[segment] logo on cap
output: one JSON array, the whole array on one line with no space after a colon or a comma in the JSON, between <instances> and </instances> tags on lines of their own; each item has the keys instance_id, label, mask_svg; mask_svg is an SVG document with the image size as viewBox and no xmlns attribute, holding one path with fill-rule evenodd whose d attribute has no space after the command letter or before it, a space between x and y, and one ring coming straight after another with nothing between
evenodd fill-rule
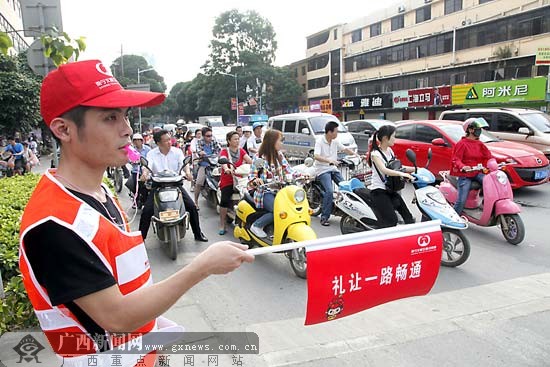
<instances>
[{"instance_id":1,"label":"logo on cap","mask_svg":"<svg viewBox=\"0 0 550 367\"><path fill-rule=\"evenodd\" d=\"M112 75L109 69L108 70L102 62L100 62L96 64L96 70L102 74L109 76L113 76Z\"/></svg>"}]
</instances>

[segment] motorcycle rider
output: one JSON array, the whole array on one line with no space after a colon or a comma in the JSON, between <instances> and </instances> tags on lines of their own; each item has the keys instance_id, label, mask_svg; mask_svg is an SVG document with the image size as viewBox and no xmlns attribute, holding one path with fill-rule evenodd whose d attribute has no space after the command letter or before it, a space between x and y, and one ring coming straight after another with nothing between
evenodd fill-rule
<instances>
[{"instance_id":1,"label":"motorcycle rider","mask_svg":"<svg viewBox=\"0 0 550 367\"><path fill-rule=\"evenodd\" d=\"M179 172L182 166L184 158L183 152L179 148L171 147L171 138L169 132L161 129L154 134L154 139L158 147L151 150L147 155L149 167L154 175L165 170L170 170L175 172ZM182 188L181 190L186 211L190 214L190 224L196 241L208 242L208 240L201 230L199 220L198 210L186 190ZM144 205L140 220L139 229L144 240L146 238L150 225L151 219L154 213L154 193L150 192ZM185 169L186 176L188 180L192 179L191 173L187 165ZM144 174L147 176L149 172L144 169Z\"/></svg>"},{"instance_id":2,"label":"motorcycle rider","mask_svg":"<svg viewBox=\"0 0 550 367\"><path fill-rule=\"evenodd\" d=\"M396 226L398 221L395 211L397 210L407 224L416 222L399 192L391 192L387 190L385 182L387 176L400 176L412 180L414 178L409 174L414 172L414 167L403 166L404 172L390 169L386 166L386 162L396 158L391 148L394 144L395 140L395 126L387 125L383 125L374 134L369 152L368 163L372 170L372 180L369 188L371 197L373 201L377 215L379 224L381 228Z\"/></svg>"},{"instance_id":3,"label":"motorcycle rider","mask_svg":"<svg viewBox=\"0 0 550 367\"><path fill-rule=\"evenodd\" d=\"M219 234L223 236L226 232L225 228L228 209L231 203L231 198L236 188L235 187L233 174L235 169L244 163L248 164L252 164L252 160L245 151L241 148L239 146L240 137L237 131L231 131L226 134L227 148L222 150L219 157L226 157L233 165L222 164L222 170L219 185L221 191L220 210L220 225Z\"/></svg>"},{"instance_id":4,"label":"motorcycle rider","mask_svg":"<svg viewBox=\"0 0 550 367\"><path fill-rule=\"evenodd\" d=\"M260 238L264 238L268 235L264 232L264 227L274 222L273 216L274 202L277 190L263 186L256 187L265 183L270 179L284 181L285 175L290 174L294 177L298 175L291 167L281 151L282 148L283 136L282 132L270 128L265 134L263 141L258 152L258 157L262 157L264 165L257 168L256 161L253 161L248 179L249 179L249 189L254 190L253 198L257 208L262 208L268 212L259 218L252 224L250 229L253 234Z\"/></svg>"},{"instance_id":5,"label":"motorcycle rider","mask_svg":"<svg viewBox=\"0 0 550 367\"><path fill-rule=\"evenodd\" d=\"M484 174L478 171L468 172L474 166L481 163L485 167L487 162L492 156L490 152L483 142L480 141L482 129L489 126L484 118L478 118L469 118L464 122L463 127L466 134L454 147L451 157L451 169L450 174L453 176L458 176L458 183L457 187L458 195L454 208L459 215L462 213L471 185L474 180L482 184Z\"/></svg>"},{"instance_id":6,"label":"motorcycle rider","mask_svg":"<svg viewBox=\"0 0 550 367\"><path fill-rule=\"evenodd\" d=\"M252 126L253 134L247 141L247 150L250 156L254 157L259 152L259 148L262 142L262 138L263 126L265 126L265 122L257 121Z\"/></svg>"},{"instance_id":7,"label":"motorcycle rider","mask_svg":"<svg viewBox=\"0 0 550 367\"><path fill-rule=\"evenodd\" d=\"M349 148L345 148L343 144L336 140L338 133L338 123L334 121L328 121L325 126L325 132L324 136L316 141L314 152L316 174L317 180L321 183L323 190L322 212L320 222L324 227L329 225L328 221L332 212L333 204L333 187L332 182L339 183L344 180L340 172L337 167L339 163L338 160L338 152L343 151L349 155L358 156L355 152Z\"/></svg>"},{"instance_id":8,"label":"motorcycle rider","mask_svg":"<svg viewBox=\"0 0 550 367\"><path fill-rule=\"evenodd\" d=\"M131 174L128 180L126 181L125 186L129 189L131 193L135 194L136 188L136 182L138 186L137 206L142 205L146 201L148 193L143 180L140 178L142 177L141 170L141 164L138 162L130 162L132 165ZM141 133L135 133L132 138L132 142L134 147L139 153L141 157L146 158L148 153L151 149L148 145L144 144L144 139ZM135 207L137 203L133 203L133 207Z\"/></svg>"},{"instance_id":9,"label":"motorcycle rider","mask_svg":"<svg viewBox=\"0 0 550 367\"><path fill-rule=\"evenodd\" d=\"M221 150L220 144L216 141L213 135L212 129L209 127L202 127L202 139L197 142L197 150L196 152L199 158L213 155L218 156ZM198 200L202 187L205 183L206 177L206 168L209 164L209 162L204 160L199 160L195 186L194 189L195 204L198 210L199 207Z\"/></svg>"},{"instance_id":10,"label":"motorcycle rider","mask_svg":"<svg viewBox=\"0 0 550 367\"><path fill-rule=\"evenodd\" d=\"M247 142L249 138L250 138L252 134L252 130L251 126L244 126L243 129L243 135L240 139L240 147L244 149L247 153L248 155Z\"/></svg>"}]
</instances>

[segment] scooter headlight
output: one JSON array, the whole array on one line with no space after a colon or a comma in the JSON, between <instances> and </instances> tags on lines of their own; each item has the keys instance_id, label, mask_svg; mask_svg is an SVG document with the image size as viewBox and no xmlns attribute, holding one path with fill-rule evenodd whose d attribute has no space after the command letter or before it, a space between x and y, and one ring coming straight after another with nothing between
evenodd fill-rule
<instances>
[{"instance_id":1,"label":"scooter headlight","mask_svg":"<svg viewBox=\"0 0 550 367\"><path fill-rule=\"evenodd\" d=\"M497 174L497 179L500 184L505 185L508 183L508 179L506 174L504 172L500 171L498 171Z\"/></svg>"},{"instance_id":2,"label":"scooter headlight","mask_svg":"<svg viewBox=\"0 0 550 367\"><path fill-rule=\"evenodd\" d=\"M303 189L299 189L295 192L294 197L295 201L298 203L300 203L304 201L306 196L306 194L304 190Z\"/></svg>"},{"instance_id":3,"label":"scooter headlight","mask_svg":"<svg viewBox=\"0 0 550 367\"><path fill-rule=\"evenodd\" d=\"M168 190L164 191L160 191L158 194L159 200L162 202L167 202L176 201L178 197L178 191L176 190Z\"/></svg>"}]
</instances>

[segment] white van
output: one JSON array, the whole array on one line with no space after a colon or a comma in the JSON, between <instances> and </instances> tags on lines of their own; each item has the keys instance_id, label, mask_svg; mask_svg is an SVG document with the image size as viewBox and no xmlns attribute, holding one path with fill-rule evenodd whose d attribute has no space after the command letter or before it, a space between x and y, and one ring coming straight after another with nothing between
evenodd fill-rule
<instances>
[{"instance_id":1,"label":"white van","mask_svg":"<svg viewBox=\"0 0 550 367\"><path fill-rule=\"evenodd\" d=\"M336 122L339 124L337 141L338 140L347 148L357 151L357 145L352 135L348 133L344 125L333 115L324 113L312 113L299 113L280 115L271 117L268 122L268 127L283 132L285 140L283 144L287 157L291 157L304 158L308 156L313 156L316 139L323 136L326 123L330 121ZM342 157L346 154L342 153Z\"/></svg>"}]
</instances>

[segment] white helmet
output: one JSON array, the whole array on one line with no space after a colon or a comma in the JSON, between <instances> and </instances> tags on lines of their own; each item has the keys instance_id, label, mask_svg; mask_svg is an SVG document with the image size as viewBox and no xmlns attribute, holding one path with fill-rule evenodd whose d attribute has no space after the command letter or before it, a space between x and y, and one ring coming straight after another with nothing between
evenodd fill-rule
<instances>
[{"instance_id":1,"label":"white helmet","mask_svg":"<svg viewBox=\"0 0 550 367\"><path fill-rule=\"evenodd\" d=\"M143 141L144 139L142 135L143 134L137 133L136 133L132 136L132 140L141 140Z\"/></svg>"},{"instance_id":2,"label":"white helmet","mask_svg":"<svg viewBox=\"0 0 550 367\"><path fill-rule=\"evenodd\" d=\"M250 126L244 126L242 127L243 131L244 132L248 132L246 131L251 132L252 132L252 127Z\"/></svg>"}]
</instances>

